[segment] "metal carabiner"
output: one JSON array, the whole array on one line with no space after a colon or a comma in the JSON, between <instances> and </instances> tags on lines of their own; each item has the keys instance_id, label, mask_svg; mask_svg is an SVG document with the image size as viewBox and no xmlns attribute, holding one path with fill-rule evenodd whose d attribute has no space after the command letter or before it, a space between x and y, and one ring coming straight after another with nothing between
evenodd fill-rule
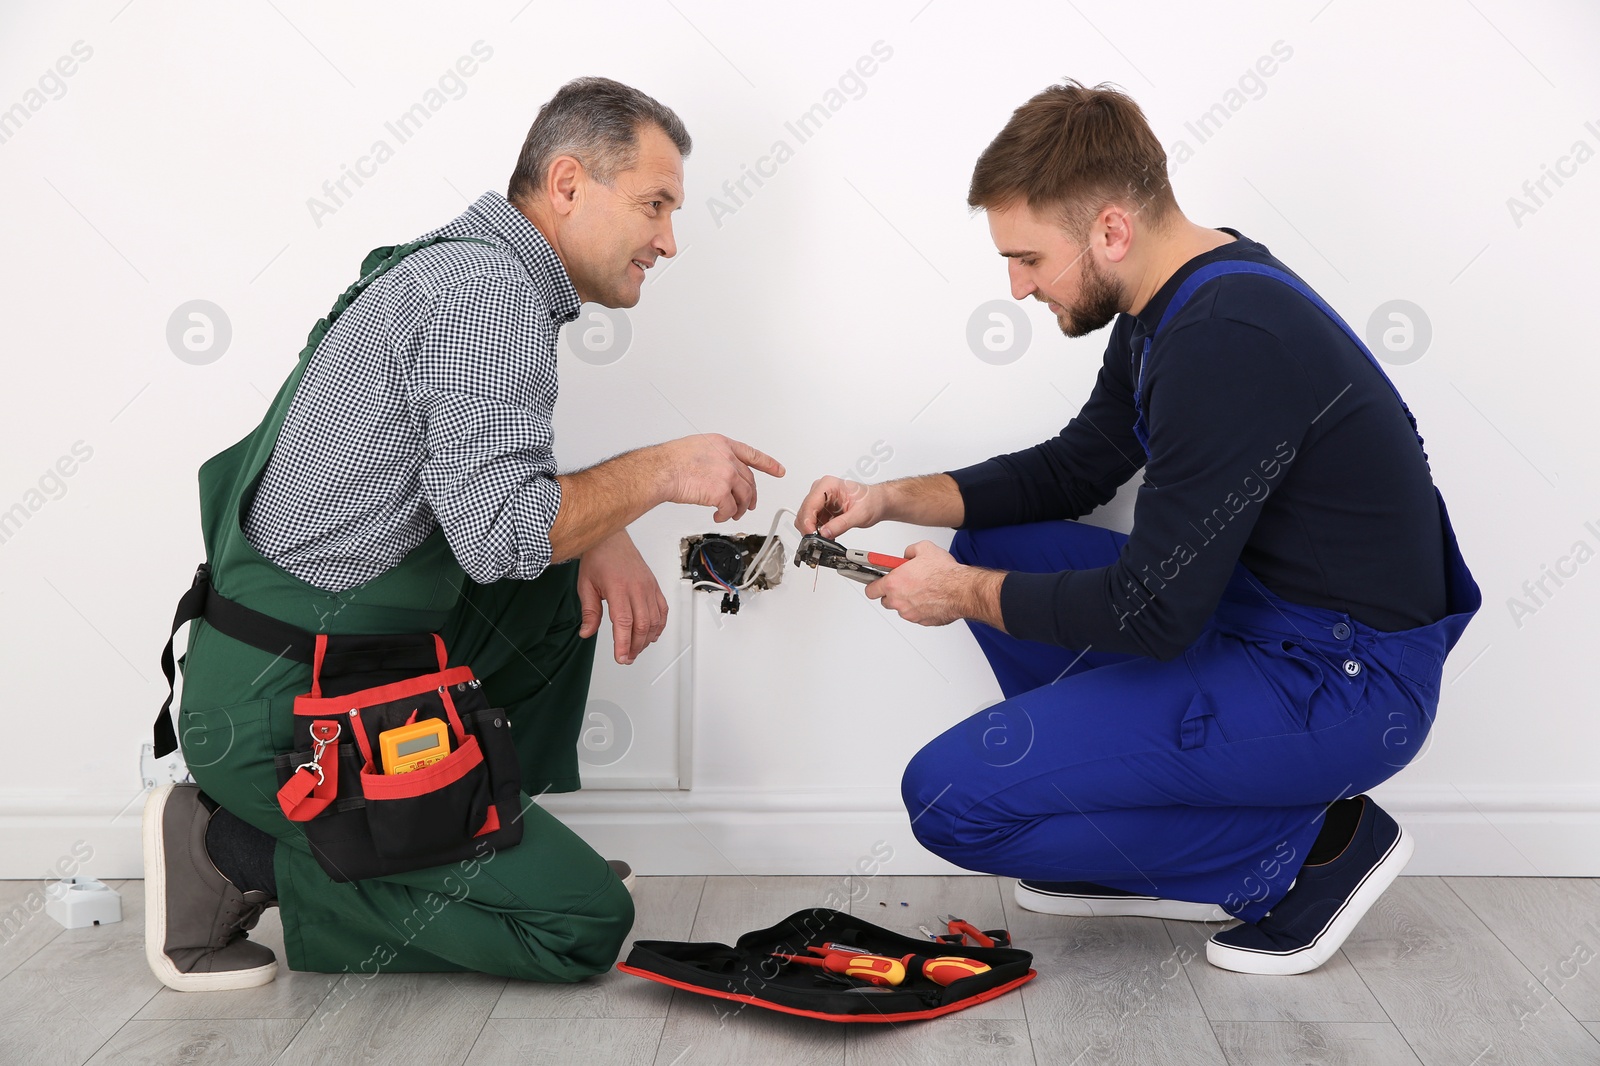
<instances>
[{"instance_id":1,"label":"metal carabiner","mask_svg":"<svg viewBox=\"0 0 1600 1066\"><path fill-rule=\"evenodd\" d=\"M311 761L301 765L300 769L312 768L317 775L319 788L325 784L326 777L322 762L326 747L337 740L341 732L340 722L334 720L323 722L317 722L312 725L311 730L313 745Z\"/></svg>"}]
</instances>

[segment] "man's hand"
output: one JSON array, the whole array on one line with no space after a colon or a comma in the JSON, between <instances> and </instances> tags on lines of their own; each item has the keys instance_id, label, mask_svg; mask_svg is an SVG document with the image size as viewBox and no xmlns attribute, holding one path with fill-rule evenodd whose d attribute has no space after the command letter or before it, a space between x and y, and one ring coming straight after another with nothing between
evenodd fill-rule
<instances>
[{"instance_id":1,"label":"man's hand","mask_svg":"<svg viewBox=\"0 0 1600 1066\"><path fill-rule=\"evenodd\" d=\"M869 527L884 519L884 485L867 485L830 476L816 480L798 510L795 523L796 529L803 534L815 532L828 539L835 539L849 529Z\"/></svg>"},{"instance_id":2,"label":"man's hand","mask_svg":"<svg viewBox=\"0 0 1600 1066\"><path fill-rule=\"evenodd\" d=\"M608 604L613 629L615 661L624 665L631 664L641 651L660 637L667 619L668 605L654 576L624 528L597 544L581 556L577 584L582 610L580 636L586 638L598 631L602 616L602 601Z\"/></svg>"},{"instance_id":3,"label":"man's hand","mask_svg":"<svg viewBox=\"0 0 1600 1066\"><path fill-rule=\"evenodd\" d=\"M757 505L757 491L754 470L781 478L786 470L777 460L745 443L717 434L697 434L657 446L665 479L664 498L671 502L714 507L713 520L718 523L739 518Z\"/></svg>"},{"instance_id":4,"label":"man's hand","mask_svg":"<svg viewBox=\"0 0 1600 1066\"><path fill-rule=\"evenodd\" d=\"M1006 573L959 564L948 552L928 540L910 545L905 552L906 561L886 576L867 585L866 593L870 598L882 600L884 606L897 612L907 621L926 626L941 626L958 619L974 619L1004 631L1000 608L1000 587Z\"/></svg>"},{"instance_id":5,"label":"man's hand","mask_svg":"<svg viewBox=\"0 0 1600 1066\"><path fill-rule=\"evenodd\" d=\"M584 557L595 547L662 502L712 506L717 523L740 517L756 505L755 470L781 478L785 472L781 463L747 444L716 434L701 434L627 452L588 468L555 477L561 488L561 504L549 533L553 563Z\"/></svg>"},{"instance_id":6,"label":"man's hand","mask_svg":"<svg viewBox=\"0 0 1600 1066\"><path fill-rule=\"evenodd\" d=\"M821 478L814 483L798 510L795 525L802 534L816 533L833 540L852 528L866 528L885 521L898 521L919 525L958 528L964 516L964 504L957 482L948 474L940 473L899 479L870 485L830 476Z\"/></svg>"}]
</instances>

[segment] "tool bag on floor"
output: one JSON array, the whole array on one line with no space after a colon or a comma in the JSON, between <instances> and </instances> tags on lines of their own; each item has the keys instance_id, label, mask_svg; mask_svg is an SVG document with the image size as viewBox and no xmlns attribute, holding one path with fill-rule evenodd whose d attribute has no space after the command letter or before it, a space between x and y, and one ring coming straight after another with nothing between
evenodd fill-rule
<instances>
[{"instance_id":1,"label":"tool bag on floor","mask_svg":"<svg viewBox=\"0 0 1600 1066\"><path fill-rule=\"evenodd\" d=\"M965 947L958 938L936 941L903 936L835 909L817 908L798 911L774 926L742 935L732 948L726 944L640 940L617 970L689 992L787 1013L839 1022L896 1022L934 1018L998 997L1034 978L1031 953L1011 948L1003 930L990 934L997 947ZM808 955L810 948L841 944L869 955L898 960L914 956L898 983L884 985L819 966L782 960L775 955ZM965 977L940 974L943 983L928 976L919 960L941 956L956 956L988 968Z\"/></svg>"},{"instance_id":2,"label":"tool bag on floor","mask_svg":"<svg viewBox=\"0 0 1600 1066\"><path fill-rule=\"evenodd\" d=\"M228 637L312 666L311 691L295 697L292 749L275 757L279 807L305 834L316 860L335 882L390 875L475 857L521 842L520 769L506 711L491 707L469 665L450 667L444 642L437 634L356 635L311 634L221 596L210 586L208 565L202 564L188 593L181 599L172 632L198 616ZM170 714L171 692L154 725L156 754L163 755L178 746ZM170 688L174 675L170 639L162 660ZM415 767L385 774L386 746L389 765Z\"/></svg>"}]
</instances>

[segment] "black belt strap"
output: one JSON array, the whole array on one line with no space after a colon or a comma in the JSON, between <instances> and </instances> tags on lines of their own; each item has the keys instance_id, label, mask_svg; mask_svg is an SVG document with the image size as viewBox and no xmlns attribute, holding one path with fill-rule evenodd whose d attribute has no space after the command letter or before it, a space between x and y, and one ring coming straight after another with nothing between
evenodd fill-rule
<instances>
[{"instance_id":1,"label":"black belt strap","mask_svg":"<svg viewBox=\"0 0 1600 1066\"><path fill-rule=\"evenodd\" d=\"M157 758L166 755L179 747L170 711L175 689L175 669L173 641L179 628L193 619L202 618L221 633L257 648L300 663L311 664L314 660L315 634L246 607L215 592L210 583L211 570L207 562L197 568L192 586L180 599L169 638L162 655L162 668L169 685L169 693L154 722L154 747Z\"/></svg>"}]
</instances>

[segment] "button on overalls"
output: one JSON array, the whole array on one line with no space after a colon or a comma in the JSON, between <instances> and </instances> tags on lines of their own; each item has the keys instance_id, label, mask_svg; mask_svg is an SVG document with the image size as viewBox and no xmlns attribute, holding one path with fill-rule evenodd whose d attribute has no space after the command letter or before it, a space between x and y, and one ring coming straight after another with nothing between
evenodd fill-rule
<instances>
[{"instance_id":1,"label":"button on overalls","mask_svg":"<svg viewBox=\"0 0 1600 1066\"><path fill-rule=\"evenodd\" d=\"M1059 648L1013 638L986 625L971 626L1007 698L936 737L907 766L901 791L919 841L961 867L1027 879L1081 881L1177 900L1217 903L1242 920L1255 922L1281 898L1305 861L1328 802L1363 792L1393 775L1419 753L1435 718L1444 660L1481 604L1481 592L1461 556L1443 499L1436 487L1447 573L1447 613L1429 625L1393 632L1376 631L1345 612L1293 603L1274 594L1239 563L1207 627L1183 655L1166 663L1139 656ZM962 563L1033 572L1099 568L1116 562L1128 536L1070 520L959 532L950 550ZM1383 375L1369 349L1326 303L1295 277L1261 264L1224 260L1197 269L1177 290L1153 337L1203 283L1226 273L1257 273L1288 283L1338 323ZM1135 435L1149 452L1141 399L1135 387Z\"/></svg>"},{"instance_id":2,"label":"button on overalls","mask_svg":"<svg viewBox=\"0 0 1600 1066\"><path fill-rule=\"evenodd\" d=\"M588 689L596 640L578 638L577 563L553 565L532 581L506 580L483 586L466 577L439 527L396 566L358 586L332 594L300 580L254 551L241 527L309 358L338 317L369 285L413 251L450 237L373 250L362 264L361 275L317 324L260 425L250 435L202 465L199 476L204 540L215 592L311 633L440 633L453 665L470 664L493 705L508 710L523 772L524 837L520 844L472 861L350 883L333 883L311 856L300 829L286 820L277 803L273 756L291 750L293 697L309 690L311 668L232 639L197 618L191 625L177 730L187 764L199 787L233 813L277 838L275 870L288 964L292 969L351 973L344 983L381 972L478 971L532 980L572 981L609 968L632 925L632 898L599 854L527 796L577 789L576 742Z\"/></svg>"}]
</instances>

